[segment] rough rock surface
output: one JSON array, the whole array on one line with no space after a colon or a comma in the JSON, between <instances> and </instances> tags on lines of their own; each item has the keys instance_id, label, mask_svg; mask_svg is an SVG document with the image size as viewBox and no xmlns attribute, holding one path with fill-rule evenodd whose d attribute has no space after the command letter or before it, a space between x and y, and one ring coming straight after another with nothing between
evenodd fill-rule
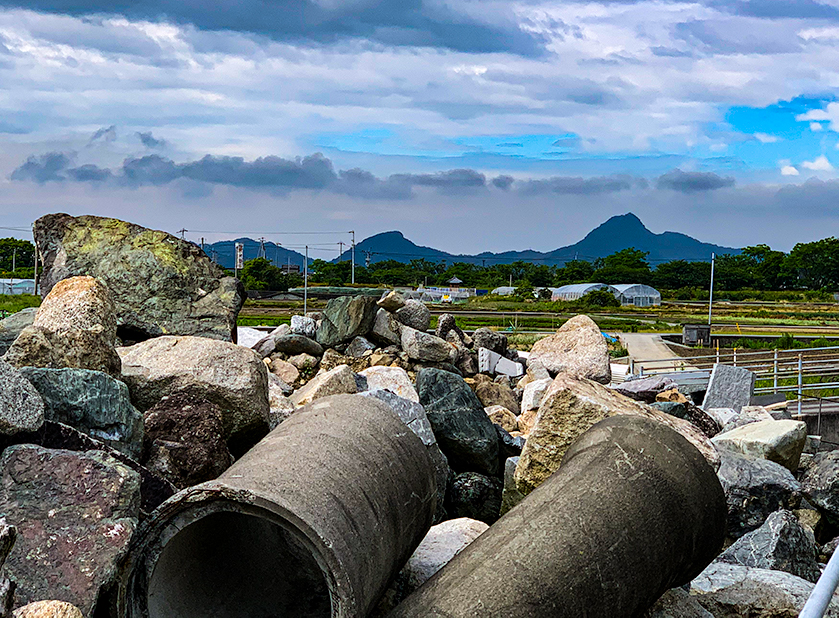
<instances>
[{"instance_id":1,"label":"rough rock surface","mask_svg":"<svg viewBox=\"0 0 839 618\"><path fill-rule=\"evenodd\" d=\"M338 365L337 367L316 376L292 395L290 399L295 406L300 407L322 397L340 394L354 394L358 391L354 372L346 365Z\"/></svg>"},{"instance_id":2,"label":"rough rock surface","mask_svg":"<svg viewBox=\"0 0 839 618\"><path fill-rule=\"evenodd\" d=\"M236 327L236 343L239 345L250 348L251 348L264 339L264 332L251 327Z\"/></svg>"},{"instance_id":3,"label":"rough rock surface","mask_svg":"<svg viewBox=\"0 0 839 618\"><path fill-rule=\"evenodd\" d=\"M45 405L45 418L71 426L103 442L139 462L143 439L143 416L131 403L128 388L124 383L102 372L83 369L52 369L25 367L20 371L38 391Z\"/></svg>"},{"instance_id":4,"label":"rough rock surface","mask_svg":"<svg viewBox=\"0 0 839 618\"><path fill-rule=\"evenodd\" d=\"M460 342L465 343L466 341L466 334L457 326L455 317L451 314L446 313L438 317L437 326L435 332L436 336L445 340L449 340L448 338L450 333L454 333Z\"/></svg>"},{"instance_id":5,"label":"rough rock surface","mask_svg":"<svg viewBox=\"0 0 839 618\"><path fill-rule=\"evenodd\" d=\"M284 421L296 410L294 405L287 395L287 389L282 387L282 380L270 373L269 378L269 430L272 430Z\"/></svg>"},{"instance_id":6,"label":"rough rock surface","mask_svg":"<svg viewBox=\"0 0 839 618\"><path fill-rule=\"evenodd\" d=\"M419 403L419 396L410 378L405 370L398 367L373 366L360 372L360 374L366 378L368 390L372 391L386 389L405 399Z\"/></svg>"},{"instance_id":7,"label":"rough rock surface","mask_svg":"<svg viewBox=\"0 0 839 618\"><path fill-rule=\"evenodd\" d=\"M411 359L419 361L437 363L446 362L450 361L454 348L451 344L431 334L403 325L401 329L401 344L403 349Z\"/></svg>"},{"instance_id":8,"label":"rough rock surface","mask_svg":"<svg viewBox=\"0 0 839 618\"><path fill-rule=\"evenodd\" d=\"M118 377L120 370L120 360L114 348L117 334L117 326L114 302L108 289L93 277L81 276L62 280L53 287L40 306L31 325L23 330L4 356L7 363L17 366L30 366L56 368L70 367L99 370Z\"/></svg>"},{"instance_id":9,"label":"rough rock surface","mask_svg":"<svg viewBox=\"0 0 839 618\"><path fill-rule=\"evenodd\" d=\"M285 335L273 336L273 347L272 352L276 352L292 356L301 354L305 354L316 357L321 357L324 351L323 348L318 342L303 335L295 334L283 334Z\"/></svg>"},{"instance_id":10,"label":"rough rock surface","mask_svg":"<svg viewBox=\"0 0 839 618\"><path fill-rule=\"evenodd\" d=\"M323 317L316 333L317 342L326 348L334 346L343 342L347 342L358 336L366 336L372 330L377 308L375 298L364 296L345 296L329 300L323 312Z\"/></svg>"},{"instance_id":11,"label":"rough rock surface","mask_svg":"<svg viewBox=\"0 0 839 618\"><path fill-rule=\"evenodd\" d=\"M491 382L483 381L477 384L475 388L476 395L484 407L488 407L498 405L505 407L517 416L520 412L520 407L519 402L509 385Z\"/></svg>"},{"instance_id":12,"label":"rough rock surface","mask_svg":"<svg viewBox=\"0 0 839 618\"><path fill-rule=\"evenodd\" d=\"M301 372L310 372L315 370L318 366L320 361L317 357L305 353L291 356L288 358L288 362L298 369Z\"/></svg>"},{"instance_id":13,"label":"rough rock surface","mask_svg":"<svg viewBox=\"0 0 839 618\"><path fill-rule=\"evenodd\" d=\"M761 527L741 537L719 557L719 561L750 567L784 571L815 583L821 574L817 561L817 547L814 539L801 524L795 514L784 509L771 513Z\"/></svg>"},{"instance_id":14,"label":"rough rock surface","mask_svg":"<svg viewBox=\"0 0 839 618\"><path fill-rule=\"evenodd\" d=\"M692 596L685 590L681 588L673 588L664 593L643 618L714 618L714 615L707 611L699 602L696 598Z\"/></svg>"},{"instance_id":15,"label":"rough rock surface","mask_svg":"<svg viewBox=\"0 0 839 618\"><path fill-rule=\"evenodd\" d=\"M383 297L376 303L379 307L390 312L395 312L404 307L406 302L402 294L395 290L393 290L381 296Z\"/></svg>"},{"instance_id":16,"label":"rough rock surface","mask_svg":"<svg viewBox=\"0 0 839 618\"><path fill-rule=\"evenodd\" d=\"M616 391L630 398L647 403L651 403L655 401L658 394L663 392L671 388L676 384L671 378L663 376L652 376L648 377L627 381L615 387Z\"/></svg>"},{"instance_id":17,"label":"rough rock surface","mask_svg":"<svg viewBox=\"0 0 839 618\"><path fill-rule=\"evenodd\" d=\"M502 516L511 509L523 500L525 497L518 489L515 482L515 471L520 458L517 456L507 458L504 464L504 474L500 515Z\"/></svg>"},{"instance_id":18,"label":"rough rock surface","mask_svg":"<svg viewBox=\"0 0 839 618\"><path fill-rule=\"evenodd\" d=\"M143 463L150 470L171 482L178 490L216 478L232 464L233 458L227 447L224 437L222 410L213 403L196 399L185 393L165 397L144 415L145 439Z\"/></svg>"},{"instance_id":19,"label":"rough rock surface","mask_svg":"<svg viewBox=\"0 0 839 618\"><path fill-rule=\"evenodd\" d=\"M393 314L381 308L375 315L373 327L370 334L371 339L383 345L401 345L401 330L402 326Z\"/></svg>"},{"instance_id":20,"label":"rough rock surface","mask_svg":"<svg viewBox=\"0 0 839 618\"><path fill-rule=\"evenodd\" d=\"M605 384L611 382L611 370L607 343L598 326L588 316L578 315L564 323L555 334L536 341L533 346L529 358L529 364L536 361L551 374L566 373L576 377L581 377Z\"/></svg>"},{"instance_id":21,"label":"rough rock surface","mask_svg":"<svg viewBox=\"0 0 839 618\"><path fill-rule=\"evenodd\" d=\"M277 356L270 358L270 372L278 377L287 384L292 385L300 378L300 370L293 364Z\"/></svg>"},{"instance_id":22,"label":"rough rock surface","mask_svg":"<svg viewBox=\"0 0 839 618\"><path fill-rule=\"evenodd\" d=\"M660 402L668 402L686 404L692 404L692 402L687 396L683 394L675 387L661 392L656 395L655 401Z\"/></svg>"},{"instance_id":23,"label":"rough rock surface","mask_svg":"<svg viewBox=\"0 0 839 618\"><path fill-rule=\"evenodd\" d=\"M405 302L405 306L395 312L397 319L401 324L420 331L425 332L429 329L431 317L430 312L426 305L421 301L414 299L410 299Z\"/></svg>"},{"instance_id":24,"label":"rough rock surface","mask_svg":"<svg viewBox=\"0 0 839 618\"><path fill-rule=\"evenodd\" d=\"M484 408L490 420L495 424L501 426L505 431L510 432L518 431L518 424L516 416L508 409L500 405L493 405Z\"/></svg>"},{"instance_id":25,"label":"rough rock surface","mask_svg":"<svg viewBox=\"0 0 839 618\"><path fill-rule=\"evenodd\" d=\"M812 591L814 584L786 572L748 567L718 562L714 562L691 582L690 594L715 617L732 618L797 618ZM839 618L839 595L835 594L825 615L831 618Z\"/></svg>"},{"instance_id":26,"label":"rough rock surface","mask_svg":"<svg viewBox=\"0 0 839 618\"><path fill-rule=\"evenodd\" d=\"M366 356L361 358L357 358L343 355L332 349L327 349L320 361L320 375L324 372L329 371L339 366L344 365L349 366L354 372L358 373L370 367L371 365L371 356Z\"/></svg>"},{"instance_id":27,"label":"rough rock surface","mask_svg":"<svg viewBox=\"0 0 839 618\"><path fill-rule=\"evenodd\" d=\"M721 455L721 464L717 474L725 493L728 511L728 536L735 539L762 526L770 514L780 509L792 510L797 509L801 501L802 493L801 485L788 470L779 464L763 459L757 459L724 451Z\"/></svg>"},{"instance_id":28,"label":"rough rock surface","mask_svg":"<svg viewBox=\"0 0 839 618\"><path fill-rule=\"evenodd\" d=\"M0 434L11 435L22 432L35 431L44 423L45 411L43 400L33 385L25 378L19 370L0 360Z\"/></svg>"},{"instance_id":29,"label":"rough rock surface","mask_svg":"<svg viewBox=\"0 0 839 618\"><path fill-rule=\"evenodd\" d=\"M290 323L290 333L303 336L312 339L316 338L317 326L316 321L311 317L299 315L292 315Z\"/></svg>"},{"instance_id":30,"label":"rough rock surface","mask_svg":"<svg viewBox=\"0 0 839 618\"><path fill-rule=\"evenodd\" d=\"M40 601L29 604L14 611L13 618L84 618L82 612L72 604L61 601L50 600L48 601Z\"/></svg>"},{"instance_id":31,"label":"rough rock surface","mask_svg":"<svg viewBox=\"0 0 839 618\"><path fill-rule=\"evenodd\" d=\"M243 286L236 278L229 277L194 244L165 233L115 219L90 216L72 217L64 213L43 216L35 222L34 232L36 243L43 258L42 293L47 294L58 281L76 275L91 275L104 283L114 297L120 338L126 341L137 341L162 335L195 335L231 341L235 333L236 319L245 299Z\"/></svg>"},{"instance_id":32,"label":"rough rock surface","mask_svg":"<svg viewBox=\"0 0 839 618\"><path fill-rule=\"evenodd\" d=\"M267 368L256 353L249 349L229 343L200 337L175 337L167 336L153 339L118 350L123 362L123 375L135 406L142 411L148 410L165 396L184 391L190 392L194 398L213 402L222 409L226 436L240 438L247 441L249 436L264 433L267 429L269 408Z\"/></svg>"},{"instance_id":33,"label":"rough rock surface","mask_svg":"<svg viewBox=\"0 0 839 618\"><path fill-rule=\"evenodd\" d=\"M701 430L707 437L713 437L717 435L720 429L718 424L705 411L688 401L681 402L671 401L657 401L649 404L653 408L675 417L680 418L689 422Z\"/></svg>"},{"instance_id":34,"label":"rough rock surface","mask_svg":"<svg viewBox=\"0 0 839 618\"><path fill-rule=\"evenodd\" d=\"M726 433L740 427L757 422L775 420L763 406L745 406L738 412L730 408L722 408L730 410L735 414L734 418L725 423L722 428L722 433Z\"/></svg>"},{"instance_id":35,"label":"rough rock surface","mask_svg":"<svg viewBox=\"0 0 839 618\"><path fill-rule=\"evenodd\" d=\"M754 390L756 374L746 369L717 363L712 370L707 390L702 407L707 408L716 408L727 407L739 412L744 406L749 406Z\"/></svg>"},{"instance_id":36,"label":"rough rock surface","mask_svg":"<svg viewBox=\"0 0 839 618\"><path fill-rule=\"evenodd\" d=\"M807 435L807 425L803 421L783 420L751 423L728 432L716 435L711 441L720 449L729 450L753 457L767 459L782 465L794 473L798 470L800 457L804 447Z\"/></svg>"},{"instance_id":37,"label":"rough rock surface","mask_svg":"<svg viewBox=\"0 0 839 618\"><path fill-rule=\"evenodd\" d=\"M522 394L522 399L520 409L522 413L532 410L538 410L544 396L553 381L549 378L534 380L529 381L524 387Z\"/></svg>"},{"instance_id":38,"label":"rough rock surface","mask_svg":"<svg viewBox=\"0 0 839 618\"><path fill-rule=\"evenodd\" d=\"M474 472L464 472L456 475L446 495L446 509L449 516L454 518L465 517L482 521L490 525L499 518L502 499L502 493L503 485L498 479Z\"/></svg>"},{"instance_id":39,"label":"rough rock surface","mask_svg":"<svg viewBox=\"0 0 839 618\"><path fill-rule=\"evenodd\" d=\"M506 357L508 343L506 335L492 330L487 327L483 327L474 331L472 337L475 348L485 348Z\"/></svg>"},{"instance_id":40,"label":"rough rock surface","mask_svg":"<svg viewBox=\"0 0 839 618\"><path fill-rule=\"evenodd\" d=\"M1 320L0 321L0 356L4 355L8 349L23 330L27 327L32 325L37 311L37 307L30 307L17 312Z\"/></svg>"},{"instance_id":41,"label":"rough rock surface","mask_svg":"<svg viewBox=\"0 0 839 618\"><path fill-rule=\"evenodd\" d=\"M807 468L801 478L802 489L808 501L823 511L833 523L839 523L839 450L816 454Z\"/></svg>"},{"instance_id":42,"label":"rough rock surface","mask_svg":"<svg viewBox=\"0 0 839 618\"><path fill-rule=\"evenodd\" d=\"M0 516L18 529L18 539L5 564L6 573L17 584L16 601L19 606L41 599L59 599L76 605L85 615L92 615L101 590L115 580L117 564L127 549L137 523L140 500L140 479L138 474L100 451L78 452L46 449L33 445L16 445L6 449L0 459Z\"/></svg>"},{"instance_id":43,"label":"rough rock surface","mask_svg":"<svg viewBox=\"0 0 839 618\"><path fill-rule=\"evenodd\" d=\"M422 368L417 375L417 388L420 399L442 450L455 471L473 471L493 475L497 473L499 465L498 457L499 453L498 436L481 403L461 377L443 370L431 368Z\"/></svg>"},{"instance_id":44,"label":"rough rock surface","mask_svg":"<svg viewBox=\"0 0 839 618\"><path fill-rule=\"evenodd\" d=\"M360 358L369 352L370 353L377 348L376 346L364 337L358 337L354 338L347 347L345 351L345 355Z\"/></svg>"},{"instance_id":45,"label":"rough rock surface","mask_svg":"<svg viewBox=\"0 0 839 618\"><path fill-rule=\"evenodd\" d=\"M719 463L719 455L707 437L698 428L687 422L660 412L641 403L624 396L605 386L589 380L575 378L562 372L553 382L544 397L532 429L529 434L516 471L516 481L519 491L527 495L557 470L568 447L583 433L599 421L618 414L628 414L646 417L667 425L679 433L694 445L715 468Z\"/></svg>"}]
</instances>

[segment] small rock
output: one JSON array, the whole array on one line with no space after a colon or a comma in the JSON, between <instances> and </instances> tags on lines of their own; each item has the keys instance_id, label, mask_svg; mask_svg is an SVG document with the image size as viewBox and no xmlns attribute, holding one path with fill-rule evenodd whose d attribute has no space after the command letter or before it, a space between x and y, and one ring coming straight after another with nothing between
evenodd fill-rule
<instances>
[{"instance_id":1,"label":"small rock","mask_svg":"<svg viewBox=\"0 0 839 618\"><path fill-rule=\"evenodd\" d=\"M762 526L770 514L779 509L793 510L799 507L802 495L802 485L795 479L790 471L779 464L763 459L757 459L730 452L721 452L721 464L717 473L725 494L728 508L728 537L736 539Z\"/></svg>"},{"instance_id":2,"label":"small rock","mask_svg":"<svg viewBox=\"0 0 839 618\"><path fill-rule=\"evenodd\" d=\"M503 485L496 479L474 472L464 472L457 475L447 493L446 500L446 510L452 518L466 517L482 521L490 525L499 518Z\"/></svg>"},{"instance_id":3,"label":"small rock","mask_svg":"<svg viewBox=\"0 0 839 618\"><path fill-rule=\"evenodd\" d=\"M529 381L524 387L522 394L521 411L523 413L533 410L538 410L544 396L553 381L549 378Z\"/></svg>"},{"instance_id":4,"label":"small rock","mask_svg":"<svg viewBox=\"0 0 839 618\"><path fill-rule=\"evenodd\" d=\"M296 407L300 407L322 397L339 394L354 394L358 391L354 372L346 365L339 365L333 369L317 375L305 385L293 393L290 399Z\"/></svg>"},{"instance_id":5,"label":"small rock","mask_svg":"<svg viewBox=\"0 0 839 618\"><path fill-rule=\"evenodd\" d=\"M295 407L292 402L286 395L290 393L278 383L281 380L272 374L269 377L269 403L270 407L269 414L269 430L273 430L294 412Z\"/></svg>"},{"instance_id":6,"label":"small rock","mask_svg":"<svg viewBox=\"0 0 839 618\"><path fill-rule=\"evenodd\" d=\"M457 326L455 318L452 314L444 314L438 317L437 326L435 331L435 335L440 338L449 341L449 335L453 334L461 344L466 344L466 334Z\"/></svg>"},{"instance_id":7,"label":"small rock","mask_svg":"<svg viewBox=\"0 0 839 618\"><path fill-rule=\"evenodd\" d=\"M294 315L291 317L290 330L290 334L300 335L311 339L315 339L317 330L317 324L315 320L310 317L299 315Z\"/></svg>"},{"instance_id":8,"label":"small rock","mask_svg":"<svg viewBox=\"0 0 839 618\"><path fill-rule=\"evenodd\" d=\"M270 371L288 385L294 384L300 378L300 370L292 363L277 357L272 356L270 360ZM317 363L317 359L315 359L315 364Z\"/></svg>"},{"instance_id":9,"label":"small rock","mask_svg":"<svg viewBox=\"0 0 839 618\"><path fill-rule=\"evenodd\" d=\"M316 341L305 336L297 334L287 334L273 337L274 344L272 352L276 352L292 356L303 354L319 357L323 355L324 351L323 347Z\"/></svg>"},{"instance_id":10,"label":"small rock","mask_svg":"<svg viewBox=\"0 0 839 618\"><path fill-rule=\"evenodd\" d=\"M366 296L345 296L329 300L323 312L323 317L318 328L316 335L317 342L325 348L330 348L342 343L351 341L355 337L368 335L372 329L378 307L374 298Z\"/></svg>"},{"instance_id":11,"label":"small rock","mask_svg":"<svg viewBox=\"0 0 839 618\"><path fill-rule=\"evenodd\" d=\"M705 410L706 414L714 420L722 429L721 433L736 427L732 426L728 430L727 425L737 419L738 413L730 408L713 408Z\"/></svg>"},{"instance_id":12,"label":"small rock","mask_svg":"<svg viewBox=\"0 0 839 618\"><path fill-rule=\"evenodd\" d=\"M404 297L397 291L393 290L383 296L377 303L379 307L389 312L395 312L404 307L406 304Z\"/></svg>"},{"instance_id":13,"label":"small rock","mask_svg":"<svg viewBox=\"0 0 839 618\"><path fill-rule=\"evenodd\" d=\"M517 489L515 481L515 470L520 458L515 456L506 459L504 469L504 476L500 514L502 516L522 501L526 497Z\"/></svg>"},{"instance_id":14,"label":"small rock","mask_svg":"<svg viewBox=\"0 0 839 618\"><path fill-rule=\"evenodd\" d=\"M237 327L236 332L236 343L241 346L251 348L254 346L264 338L265 334L264 332L254 328L248 327Z\"/></svg>"},{"instance_id":15,"label":"small rock","mask_svg":"<svg viewBox=\"0 0 839 618\"><path fill-rule=\"evenodd\" d=\"M179 393L164 398L144 414L145 442L143 463L150 470L171 482L179 490L219 477L232 463L233 459L224 439L223 412L218 406L208 401L193 397L188 393Z\"/></svg>"},{"instance_id":16,"label":"small rock","mask_svg":"<svg viewBox=\"0 0 839 618\"><path fill-rule=\"evenodd\" d=\"M430 311L424 303L418 300L410 299L405 302L405 306L396 311L397 320L404 325L422 332L426 332L430 326Z\"/></svg>"},{"instance_id":17,"label":"small rock","mask_svg":"<svg viewBox=\"0 0 839 618\"><path fill-rule=\"evenodd\" d=\"M268 373L269 399L272 388L276 392L278 392L285 396L291 395L294 391L293 387L288 384L281 378L273 373Z\"/></svg>"},{"instance_id":18,"label":"small rock","mask_svg":"<svg viewBox=\"0 0 839 618\"><path fill-rule=\"evenodd\" d=\"M502 427L505 431L509 432L518 431L518 423L516 415L508 409L500 405L494 405L485 407L485 411L492 422Z\"/></svg>"},{"instance_id":19,"label":"small rock","mask_svg":"<svg viewBox=\"0 0 839 618\"><path fill-rule=\"evenodd\" d=\"M371 352L376 349L376 346L363 337L355 337L345 350L345 355L360 358L367 352Z\"/></svg>"},{"instance_id":20,"label":"small rock","mask_svg":"<svg viewBox=\"0 0 839 618\"><path fill-rule=\"evenodd\" d=\"M525 438L518 435L514 436L499 425L494 424L495 429L499 439L499 458L502 462L511 457L519 457L526 442ZM517 434L520 432L514 432Z\"/></svg>"},{"instance_id":21,"label":"small rock","mask_svg":"<svg viewBox=\"0 0 839 618\"><path fill-rule=\"evenodd\" d=\"M819 511L809 508L801 508L794 511L793 512L796 516L803 527L808 530L815 537L821 530L821 526L823 518ZM802 499L802 503L806 502Z\"/></svg>"},{"instance_id":22,"label":"small rock","mask_svg":"<svg viewBox=\"0 0 839 618\"><path fill-rule=\"evenodd\" d=\"M616 391L633 399L647 403L651 403L657 400L657 395L673 387L675 383L671 378L662 376L651 376L638 379L627 381L615 387Z\"/></svg>"},{"instance_id":23,"label":"small rock","mask_svg":"<svg viewBox=\"0 0 839 618\"><path fill-rule=\"evenodd\" d=\"M317 369L320 362L318 357L308 354L303 353L288 357L288 362L295 367L301 372L311 372Z\"/></svg>"},{"instance_id":24,"label":"small rock","mask_svg":"<svg viewBox=\"0 0 839 618\"><path fill-rule=\"evenodd\" d=\"M544 366L550 374L567 373L574 377L581 377L605 384L611 381L610 357L607 343L596 323L587 316L578 315L564 323L555 334L536 341L533 346L528 361L528 368L534 363ZM535 377L545 377L540 375Z\"/></svg>"},{"instance_id":25,"label":"small rock","mask_svg":"<svg viewBox=\"0 0 839 618\"><path fill-rule=\"evenodd\" d=\"M743 536L721 554L718 561L750 567L784 571L815 583L821 574L817 561L817 547L812 534L807 532L793 513L785 510L779 510L769 515L761 527Z\"/></svg>"},{"instance_id":26,"label":"small rock","mask_svg":"<svg viewBox=\"0 0 839 618\"><path fill-rule=\"evenodd\" d=\"M333 349L327 349L320 361L320 372L329 371L339 366L344 365L348 366L355 372L360 372L370 367L370 356L365 356L360 358L356 358L352 356L346 356L339 353Z\"/></svg>"},{"instance_id":27,"label":"small rock","mask_svg":"<svg viewBox=\"0 0 839 618\"><path fill-rule=\"evenodd\" d=\"M403 325L401 332L401 344L403 349L408 355L413 360L437 363L448 362L451 358L453 346L447 342L431 334Z\"/></svg>"},{"instance_id":28,"label":"small rock","mask_svg":"<svg viewBox=\"0 0 839 618\"><path fill-rule=\"evenodd\" d=\"M816 454L802 476L801 481L804 493L809 501L827 515L828 519L834 524L839 523L839 450Z\"/></svg>"},{"instance_id":29,"label":"small rock","mask_svg":"<svg viewBox=\"0 0 839 618\"><path fill-rule=\"evenodd\" d=\"M475 393L485 408L488 407L498 405L505 407L512 412L514 416L518 415L520 411L519 403L515 395L510 387L506 385L492 382L482 382L476 385Z\"/></svg>"},{"instance_id":30,"label":"small rock","mask_svg":"<svg viewBox=\"0 0 839 618\"><path fill-rule=\"evenodd\" d=\"M385 345L401 345L401 325L394 315L384 309L380 309L376 314L370 336L371 339Z\"/></svg>"},{"instance_id":31,"label":"small rock","mask_svg":"<svg viewBox=\"0 0 839 618\"><path fill-rule=\"evenodd\" d=\"M518 427L520 432L525 436L529 435L535 425L538 414L538 409L531 409L518 416Z\"/></svg>"},{"instance_id":32,"label":"small rock","mask_svg":"<svg viewBox=\"0 0 839 618\"><path fill-rule=\"evenodd\" d=\"M367 387L369 391L382 390L388 390L401 397L408 400L419 403L419 396L406 371L398 367L392 367L374 366L360 372L367 380Z\"/></svg>"},{"instance_id":33,"label":"small rock","mask_svg":"<svg viewBox=\"0 0 839 618\"><path fill-rule=\"evenodd\" d=\"M40 601L29 604L14 611L13 618L84 618L82 612L72 604L61 601L49 600L51 601Z\"/></svg>"},{"instance_id":34,"label":"small rock","mask_svg":"<svg viewBox=\"0 0 839 618\"><path fill-rule=\"evenodd\" d=\"M40 428L45 418L45 408L44 403L40 395L33 385L25 378L19 370L0 360L0 434L9 435L25 432L33 432Z\"/></svg>"},{"instance_id":35,"label":"small rock","mask_svg":"<svg viewBox=\"0 0 839 618\"><path fill-rule=\"evenodd\" d=\"M37 307L30 307L17 312L1 320L0 321L0 357L2 357L24 329L32 325L37 311Z\"/></svg>"},{"instance_id":36,"label":"small rock","mask_svg":"<svg viewBox=\"0 0 839 618\"><path fill-rule=\"evenodd\" d=\"M792 472L796 472L799 465L799 460L805 444L807 432L807 424L801 421L783 420L777 421L773 420L751 423L716 436L711 440L718 448L732 451L758 458L768 459L784 466Z\"/></svg>"},{"instance_id":37,"label":"small rock","mask_svg":"<svg viewBox=\"0 0 839 618\"><path fill-rule=\"evenodd\" d=\"M655 400L659 402L669 402L686 404L691 402L686 396L679 392L677 388L672 388L657 394Z\"/></svg>"},{"instance_id":38,"label":"small rock","mask_svg":"<svg viewBox=\"0 0 839 618\"><path fill-rule=\"evenodd\" d=\"M774 420L772 416L761 406L745 406L738 413L735 411L736 417L725 424L722 428L722 433L725 433L748 424L758 422Z\"/></svg>"},{"instance_id":39,"label":"small rock","mask_svg":"<svg viewBox=\"0 0 839 618\"><path fill-rule=\"evenodd\" d=\"M472 337L475 348L485 348L504 356L506 355L508 343L506 335L492 330L487 327L483 327L474 331Z\"/></svg>"}]
</instances>

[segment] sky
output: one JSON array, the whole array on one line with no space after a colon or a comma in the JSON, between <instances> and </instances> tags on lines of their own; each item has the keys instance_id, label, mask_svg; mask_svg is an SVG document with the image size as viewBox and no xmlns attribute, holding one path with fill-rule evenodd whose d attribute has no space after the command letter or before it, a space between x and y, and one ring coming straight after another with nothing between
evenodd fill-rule
<instances>
[{"instance_id":1,"label":"sky","mask_svg":"<svg viewBox=\"0 0 839 618\"><path fill-rule=\"evenodd\" d=\"M765 243L779 250L839 233L839 0L617 0L570 2L535 0L228 0L182 1L0 0L0 235L26 237L34 219L49 212L114 216L197 240L263 236L291 247L310 242L314 258L338 251L338 243L397 228L415 242L456 253L533 249L545 251L573 243L611 216L634 211L653 232L677 231L717 244L737 247Z\"/></svg>"}]
</instances>

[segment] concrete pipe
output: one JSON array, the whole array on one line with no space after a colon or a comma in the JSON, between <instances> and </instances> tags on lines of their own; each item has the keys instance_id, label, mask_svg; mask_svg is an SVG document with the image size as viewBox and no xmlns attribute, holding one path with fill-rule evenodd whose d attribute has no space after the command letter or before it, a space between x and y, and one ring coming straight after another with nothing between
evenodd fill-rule
<instances>
[{"instance_id":1,"label":"concrete pipe","mask_svg":"<svg viewBox=\"0 0 839 618\"><path fill-rule=\"evenodd\" d=\"M694 446L668 427L647 419L628 416L614 416L595 425L568 450L561 468L392 612L387 618L623 618L640 617L667 589L690 582L715 558L723 545L726 523L726 501L715 473Z\"/></svg>"},{"instance_id":2,"label":"concrete pipe","mask_svg":"<svg viewBox=\"0 0 839 618\"><path fill-rule=\"evenodd\" d=\"M296 412L216 480L180 492L162 505L143 525L124 565L116 601L116 615L128 618L330 618L363 618L429 530L435 509L436 495L434 468L423 444L386 404L374 399L340 395L320 399Z\"/></svg>"}]
</instances>

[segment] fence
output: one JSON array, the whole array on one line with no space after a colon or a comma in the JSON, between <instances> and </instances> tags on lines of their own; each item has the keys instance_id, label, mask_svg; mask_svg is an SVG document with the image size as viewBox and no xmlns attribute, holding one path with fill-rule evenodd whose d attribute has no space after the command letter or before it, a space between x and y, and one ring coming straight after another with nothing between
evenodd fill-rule
<instances>
[{"instance_id":1,"label":"fence","mask_svg":"<svg viewBox=\"0 0 839 618\"><path fill-rule=\"evenodd\" d=\"M629 374L667 374L681 382L706 382L714 364L726 364L741 367L754 372L757 376L755 394L793 394L798 406L798 413L802 414L804 399L818 400L824 398L825 392L839 389L839 346L793 350L775 350L771 352L719 352L711 355L645 360L630 360Z\"/></svg>"}]
</instances>

